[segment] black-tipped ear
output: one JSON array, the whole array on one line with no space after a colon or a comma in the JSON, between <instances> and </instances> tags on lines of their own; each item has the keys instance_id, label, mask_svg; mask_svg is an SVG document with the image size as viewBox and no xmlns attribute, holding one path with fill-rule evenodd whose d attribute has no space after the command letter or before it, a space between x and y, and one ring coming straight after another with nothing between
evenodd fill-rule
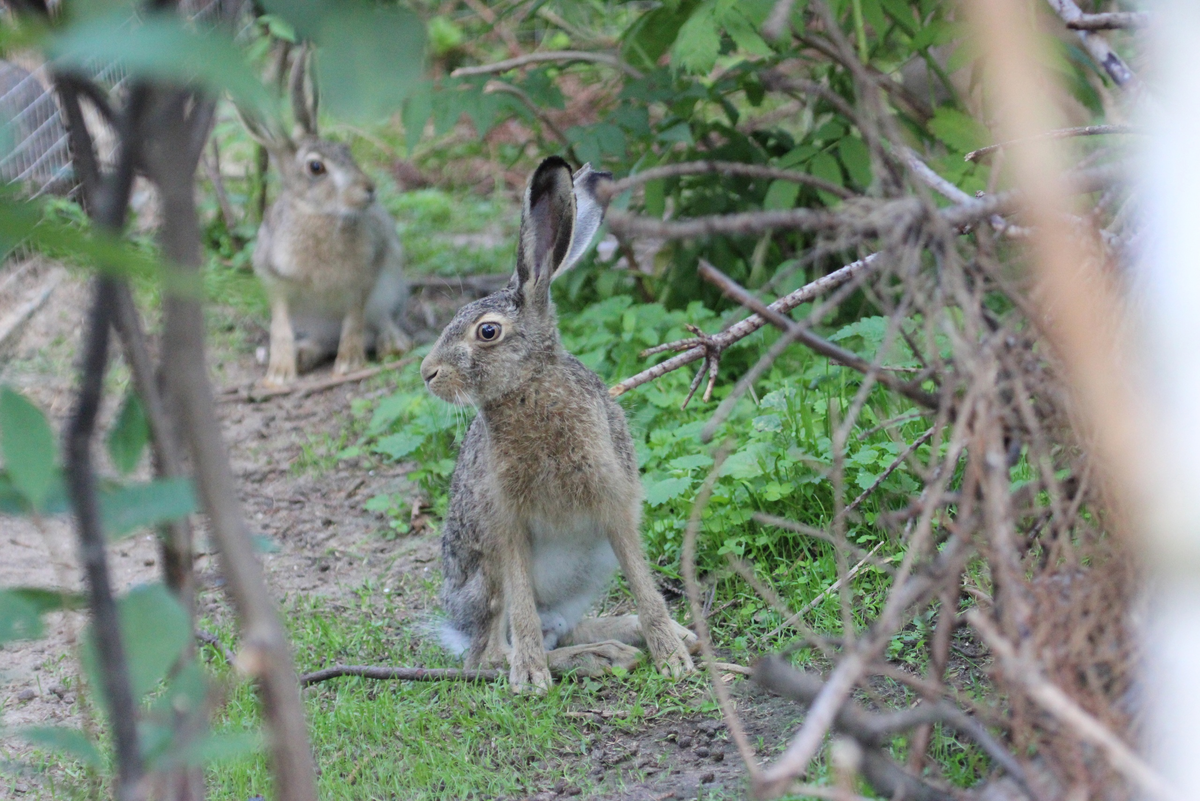
<instances>
[{"instance_id":1,"label":"black-tipped ear","mask_svg":"<svg viewBox=\"0 0 1200 801\"><path fill-rule=\"evenodd\" d=\"M556 271L566 260L571 250L575 226L576 207L571 168L564 159L556 156L545 159L534 172L529 181L524 198L515 281L527 300L540 303L548 300L550 283Z\"/></svg>"}]
</instances>

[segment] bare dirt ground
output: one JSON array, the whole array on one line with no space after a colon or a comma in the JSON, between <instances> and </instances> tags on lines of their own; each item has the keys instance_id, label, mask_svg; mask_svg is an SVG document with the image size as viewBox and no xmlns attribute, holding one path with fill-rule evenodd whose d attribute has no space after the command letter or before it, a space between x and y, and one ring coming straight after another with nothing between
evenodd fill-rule
<instances>
[{"instance_id":1,"label":"bare dirt ground","mask_svg":"<svg viewBox=\"0 0 1200 801\"><path fill-rule=\"evenodd\" d=\"M219 405L246 515L254 528L277 547L262 557L270 587L280 599L299 593L344 597L370 579L403 593L407 577L437 574L438 542L430 533L389 542L379 534L386 524L383 518L363 511L363 500L381 492L405 492L404 465L376 471L356 470L341 462L326 470L293 470L312 437L336 436L345 428L352 398L386 394L387 388L368 390L369 384L349 384L305 397L283 396L255 404L234 396ZM604 798L639 799L694 798L703 791L737 792L745 772L721 725L703 717L655 719L635 735L610 726L600 710L590 722L596 746L585 758ZM9 644L0 649L0 724L6 727L42 724L81 726L84 721L71 677L77 674L75 645L85 624L80 613L49 615L46 638ZM74 356L88 301L87 288L78 275L63 276L40 311L32 317L0 366L0 380L28 394L61 427L70 410L75 373ZM0 587L33 586L79 589L80 577L71 528L67 519L47 520L38 525L28 520L0 517ZM248 386L263 372L253 353L267 338L259 324L235 320L210 342L210 360L216 387ZM775 744L800 716L793 705L768 697L741 680L734 685L751 737ZM146 533L110 546L110 565L117 591L160 578L154 535ZM215 557L200 526L197 543L201 614L218 617L229 614ZM0 778L0 799L32 799L42 795L36 777ZM101 421L110 420L120 401L124 367L112 369ZM28 755L29 748L0 734L0 761ZM537 798L570 797L580 789L564 786L547 790ZM443 318L451 304L441 287L432 317ZM423 612L427 598L398 599L415 614Z\"/></svg>"}]
</instances>

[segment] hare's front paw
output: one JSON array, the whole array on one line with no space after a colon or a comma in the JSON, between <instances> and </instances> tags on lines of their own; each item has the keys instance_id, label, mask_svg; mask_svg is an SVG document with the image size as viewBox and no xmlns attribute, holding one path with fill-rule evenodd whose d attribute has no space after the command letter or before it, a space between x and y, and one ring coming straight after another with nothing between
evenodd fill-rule
<instances>
[{"instance_id":1,"label":"hare's front paw","mask_svg":"<svg viewBox=\"0 0 1200 801\"><path fill-rule=\"evenodd\" d=\"M279 388L291 385L297 377L297 364L293 353L291 358L280 358L272 351L269 361L267 372L262 383L266 388Z\"/></svg>"},{"instance_id":2,"label":"hare's front paw","mask_svg":"<svg viewBox=\"0 0 1200 801\"><path fill-rule=\"evenodd\" d=\"M515 652L510 655L510 686L514 693L523 693L531 690L539 694L545 693L552 684L552 677L546 659L544 651L540 651L535 654L525 655Z\"/></svg>"},{"instance_id":3,"label":"hare's front paw","mask_svg":"<svg viewBox=\"0 0 1200 801\"><path fill-rule=\"evenodd\" d=\"M663 625L649 627L644 631L648 648L662 675L678 678L695 670L685 639L676 630L677 624L668 619ZM696 639L693 633L692 640Z\"/></svg>"}]
</instances>

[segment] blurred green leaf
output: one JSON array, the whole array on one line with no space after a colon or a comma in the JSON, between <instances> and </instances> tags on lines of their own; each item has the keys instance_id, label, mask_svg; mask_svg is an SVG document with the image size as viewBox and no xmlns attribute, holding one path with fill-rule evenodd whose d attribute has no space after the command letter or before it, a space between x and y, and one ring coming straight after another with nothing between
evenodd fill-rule
<instances>
[{"instance_id":1,"label":"blurred green leaf","mask_svg":"<svg viewBox=\"0 0 1200 801\"><path fill-rule=\"evenodd\" d=\"M0 643L22 639L36 639L42 636L43 629L38 608L15 590L0 590Z\"/></svg>"},{"instance_id":2,"label":"blurred green leaf","mask_svg":"<svg viewBox=\"0 0 1200 801\"><path fill-rule=\"evenodd\" d=\"M135 469L148 442L150 433L144 410L136 392L130 389L124 401L113 426L109 433L107 444L110 457L117 468L122 474L127 475Z\"/></svg>"},{"instance_id":3,"label":"blurred green leaf","mask_svg":"<svg viewBox=\"0 0 1200 801\"><path fill-rule=\"evenodd\" d=\"M155 525L191 514L197 509L196 500L191 480L186 478L165 478L147 483L115 488L101 493L99 498L101 517L106 535L110 539L115 539L130 533L142 527Z\"/></svg>"},{"instance_id":4,"label":"blurred green leaf","mask_svg":"<svg viewBox=\"0 0 1200 801\"><path fill-rule=\"evenodd\" d=\"M267 110L272 107L271 99L258 77L249 67L232 39L217 30L202 30L188 26L182 18L172 14L151 14L140 24L123 13L86 20L68 27L49 44L48 53L60 69L82 69L95 62L118 62L135 75L151 79L188 84L197 82L214 92L229 91L239 103L252 108Z\"/></svg>"},{"instance_id":5,"label":"blurred green leaf","mask_svg":"<svg viewBox=\"0 0 1200 801\"><path fill-rule=\"evenodd\" d=\"M374 450L398 461L412 453L424 443L425 439L424 433L408 431L403 431L380 439L375 445Z\"/></svg>"},{"instance_id":6,"label":"blurred green leaf","mask_svg":"<svg viewBox=\"0 0 1200 801\"><path fill-rule=\"evenodd\" d=\"M965 153L984 146L990 141L990 134L987 128L971 116L949 107L938 107L928 125L929 130L948 147L957 152Z\"/></svg>"},{"instance_id":7,"label":"blurred green leaf","mask_svg":"<svg viewBox=\"0 0 1200 801\"><path fill-rule=\"evenodd\" d=\"M712 69L720 52L720 33L716 14L717 6L716 0L705 0L690 16L680 29L671 50L672 64L695 73L706 73Z\"/></svg>"},{"instance_id":8,"label":"blurred green leaf","mask_svg":"<svg viewBox=\"0 0 1200 801\"><path fill-rule=\"evenodd\" d=\"M135 698L140 698L159 684L177 660L192 637L190 617L174 596L161 584L136 587L117 602L120 632L128 665L130 686ZM94 625L88 630L81 653L81 660L92 687L102 693L104 684L99 673L95 641Z\"/></svg>"},{"instance_id":9,"label":"blurred green leaf","mask_svg":"<svg viewBox=\"0 0 1200 801\"><path fill-rule=\"evenodd\" d=\"M20 729L14 731L19 737L29 743L63 753L80 761L89 767L98 770L104 767L104 760L98 748L82 731L64 727L40 726Z\"/></svg>"},{"instance_id":10,"label":"blurred green leaf","mask_svg":"<svg viewBox=\"0 0 1200 801\"><path fill-rule=\"evenodd\" d=\"M763 202L763 210L784 210L793 208L799 193L800 185L792 181L776 180L771 183Z\"/></svg>"},{"instance_id":11,"label":"blurred green leaf","mask_svg":"<svg viewBox=\"0 0 1200 801\"><path fill-rule=\"evenodd\" d=\"M672 477L648 484L645 488L645 501L652 507L657 507L674 498L681 496L695 483L691 477Z\"/></svg>"},{"instance_id":12,"label":"blurred green leaf","mask_svg":"<svg viewBox=\"0 0 1200 801\"><path fill-rule=\"evenodd\" d=\"M6 386L0 389L0 447L12 484L28 501L34 509L40 510L50 493L55 477L55 437L45 417L40 410L23 396Z\"/></svg>"},{"instance_id":13,"label":"blurred green leaf","mask_svg":"<svg viewBox=\"0 0 1200 801\"><path fill-rule=\"evenodd\" d=\"M317 66L324 104L331 114L348 119L375 120L399 110L406 97L416 88L424 66L425 44L425 26L417 16L406 9L345 2L338 3L335 10L324 16L319 34L316 39L322 50Z\"/></svg>"}]
</instances>

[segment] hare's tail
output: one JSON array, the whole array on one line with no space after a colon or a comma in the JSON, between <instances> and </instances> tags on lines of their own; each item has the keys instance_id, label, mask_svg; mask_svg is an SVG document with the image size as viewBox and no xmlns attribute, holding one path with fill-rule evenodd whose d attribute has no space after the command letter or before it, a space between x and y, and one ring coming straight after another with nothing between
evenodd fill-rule
<instances>
[{"instance_id":1,"label":"hare's tail","mask_svg":"<svg viewBox=\"0 0 1200 801\"><path fill-rule=\"evenodd\" d=\"M452 623L438 612L422 615L417 625L417 629L423 635L435 640L443 649L456 658L462 658L470 648L470 637L454 627Z\"/></svg>"}]
</instances>

